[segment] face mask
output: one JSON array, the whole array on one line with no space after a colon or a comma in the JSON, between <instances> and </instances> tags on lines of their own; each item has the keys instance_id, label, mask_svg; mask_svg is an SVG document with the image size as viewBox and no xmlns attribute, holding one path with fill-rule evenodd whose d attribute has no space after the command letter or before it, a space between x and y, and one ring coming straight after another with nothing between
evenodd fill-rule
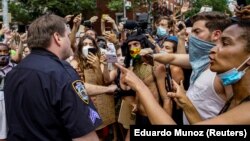
<instances>
[{"instance_id":1,"label":"face mask","mask_svg":"<svg viewBox=\"0 0 250 141\"><path fill-rule=\"evenodd\" d=\"M193 70L190 79L190 83L193 84L194 82L200 75L208 66L210 61L209 58L209 53L211 49L212 48L216 45L215 44L201 40L197 38L192 35L191 35L189 39L189 53L190 63L192 67Z\"/></svg>"},{"instance_id":2,"label":"face mask","mask_svg":"<svg viewBox=\"0 0 250 141\"><path fill-rule=\"evenodd\" d=\"M87 58L88 54L88 49L90 48L94 48L92 46L86 45L87 46L83 46L82 51L83 56L86 58Z\"/></svg>"},{"instance_id":3,"label":"face mask","mask_svg":"<svg viewBox=\"0 0 250 141\"><path fill-rule=\"evenodd\" d=\"M244 76L245 72L249 67L249 66L242 71L239 71L239 70L250 58L250 57L240 65L237 69L235 68L232 69L224 73L219 74L218 76L221 80L223 85L225 86L234 84L236 83Z\"/></svg>"},{"instance_id":4,"label":"face mask","mask_svg":"<svg viewBox=\"0 0 250 141\"><path fill-rule=\"evenodd\" d=\"M160 53L163 54L168 52L165 50L160 50L159 54Z\"/></svg>"},{"instance_id":5,"label":"face mask","mask_svg":"<svg viewBox=\"0 0 250 141\"><path fill-rule=\"evenodd\" d=\"M9 63L10 59L10 56L8 55L0 55L0 66L5 66Z\"/></svg>"},{"instance_id":6,"label":"face mask","mask_svg":"<svg viewBox=\"0 0 250 141\"><path fill-rule=\"evenodd\" d=\"M156 34L160 37L164 37L162 36L168 35L168 33L165 28L164 28L160 26L158 27L157 28L157 33Z\"/></svg>"},{"instance_id":7,"label":"face mask","mask_svg":"<svg viewBox=\"0 0 250 141\"><path fill-rule=\"evenodd\" d=\"M141 49L135 48L130 50L130 54L133 59L139 59L140 57L139 52L140 54Z\"/></svg>"}]
</instances>

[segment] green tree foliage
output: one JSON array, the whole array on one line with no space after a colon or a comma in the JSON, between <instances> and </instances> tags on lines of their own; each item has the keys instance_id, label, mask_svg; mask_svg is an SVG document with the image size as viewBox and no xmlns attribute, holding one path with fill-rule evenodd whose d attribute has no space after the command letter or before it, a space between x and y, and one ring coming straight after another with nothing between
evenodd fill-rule
<instances>
[{"instance_id":1,"label":"green tree foliage","mask_svg":"<svg viewBox=\"0 0 250 141\"><path fill-rule=\"evenodd\" d=\"M186 17L192 16L193 15L199 12L202 6L206 5L211 6L213 7L213 11L217 11L230 13L227 6L227 1L225 0L192 0L192 8L188 13L187 11Z\"/></svg>"},{"instance_id":2,"label":"green tree foliage","mask_svg":"<svg viewBox=\"0 0 250 141\"><path fill-rule=\"evenodd\" d=\"M45 13L46 12L52 12L58 15L63 16L70 14L74 14L82 12L82 13L92 11L96 8L96 0L17 0L14 2L10 2L9 5L9 9L12 14L14 18L14 20L21 22L26 23Z\"/></svg>"},{"instance_id":3,"label":"green tree foliage","mask_svg":"<svg viewBox=\"0 0 250 141\"><path fill-rule=\"evenodd\" d=\"M119 11L119 12L123 11L123 4L124 6L123 2L125 1L121 0L111 0L108 4L108 8L112 11ZM153 0L127 0L132 2L132 7L129 9L135 9L139 8L144 5L148 3L152 3Z\"/></svg>"},{"instance_id":4,"label":"green tree foliage","mask_svg":"<svg viewBox=\"0 0 250 141\"><path fill-rule=\"evenodd\" d=\"M123 0L112 0L108 3L107 7L112 11L119 11L119 12L123 11Z\"/></svg>"}]
</instances>

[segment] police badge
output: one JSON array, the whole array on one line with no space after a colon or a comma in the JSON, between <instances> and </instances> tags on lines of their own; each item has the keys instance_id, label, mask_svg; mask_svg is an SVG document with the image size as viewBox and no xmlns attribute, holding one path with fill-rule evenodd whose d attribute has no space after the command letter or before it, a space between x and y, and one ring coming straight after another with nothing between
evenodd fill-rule
<instances>
[{"instance_id":1,"label":"police badge","mask_svg":"<svg viewBox=\"0 0 250 141\"><path fill-rule=\"evenodd\" d=\"M77 94L82 100L84 102L87 104L89 104L89 98L87 94L87 92L82 81L81 80L77 80L73 82L72 85L72 86L74 90Z\"/></svg>"}]
</instances>

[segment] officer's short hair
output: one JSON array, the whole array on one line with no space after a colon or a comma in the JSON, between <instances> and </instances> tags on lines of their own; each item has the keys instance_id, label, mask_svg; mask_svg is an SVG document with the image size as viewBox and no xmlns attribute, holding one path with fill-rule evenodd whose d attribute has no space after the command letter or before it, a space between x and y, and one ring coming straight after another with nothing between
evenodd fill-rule
<instances>
[{"instance_id":1,"label":"officer's short hair","mask_svg":"<svg viewBox=\"0 0 250 141\"><path fill-rule=\"evenodd\" d=\"M51 38L54 33L56 32L60 34L62 36L64 36L65 31L65 27L66 23L65 19L56 15L52 14L47 14L38 18L30 24L29 28L28 29L28 36L27 43L30 48L48 48L51 42Z\"/></svg>"}]
</instances>

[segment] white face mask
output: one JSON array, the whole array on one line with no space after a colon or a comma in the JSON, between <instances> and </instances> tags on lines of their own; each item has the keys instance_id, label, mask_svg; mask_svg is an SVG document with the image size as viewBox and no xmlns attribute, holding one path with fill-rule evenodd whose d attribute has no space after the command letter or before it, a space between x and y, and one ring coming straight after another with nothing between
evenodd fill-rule
<instances>
[{"instance_id":1,"label":"white face mask","mask_svg":"<svg viewBox=\"0 0 250 141\"><path fill-rule=\"evenodd\" d=\"M85 45L87 46L83 46L82 51L83 56L87 58L88 54L88 49L91 48L95 48L93 46Z\"/></svg>"}]
</instances>

